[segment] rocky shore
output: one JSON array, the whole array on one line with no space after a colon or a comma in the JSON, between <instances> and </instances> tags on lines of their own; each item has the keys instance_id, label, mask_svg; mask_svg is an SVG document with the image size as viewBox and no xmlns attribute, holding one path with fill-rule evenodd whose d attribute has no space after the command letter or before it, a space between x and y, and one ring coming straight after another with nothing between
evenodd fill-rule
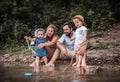
<instances>
[{"instance_id":1,"label":"rocky shore","mask_svg":"<svg viewBox=\"0 0 120 82\"><path fill-rule=\"evenodd\" d=\"M120 65L120 55L116 54L118 55L106 55L104 52L102 56L101 54L96 55L95 56L95 52L93 56L93 53L91 56L91 51L88 51L88 54L90 55L87 55L86 60L87 60L87 64L90 65L102 65L106 64L113 65ZM28 64L34 61L34 60L33 56L29 54L27 55L21 55L23 54L19 55L15 55L5 54L1 56L0 57L0 62L6 63L10 63L13 64L11 63L22 64ZM62 61L70 61L70 58L66 58L68 57L64 58L59 58L58 61L61 61L62 64ZM97 54L97 50L96 53Z\"/></svg>"},{"instance_id":2,"label":"rocky shore","mask_svg":"<svg viewBox=\"0 0 120 82\"><path fill-rule=\"evenodd\" d=\"M99 65L101 66L106 65L110 65L114 66L116 65L120 66L120 39L119 35L120 37L120 31L119 33L120 27L120 23L117 24L113 26L114 27L104 32L92 33L89 37L89 43L88 45L89 49L87 49L87 58L86 56L87 64L90 65ZM34 61L34 59L32 55L30 54L32 53L27 53L29 54L17 54L13 55L9 54L0 54L0 62L7 63L25 64L28 64ZM58 62L60 60L62 64L62 61L70 61L70 58L59 58Z\"/></svg>"}]
</instances>

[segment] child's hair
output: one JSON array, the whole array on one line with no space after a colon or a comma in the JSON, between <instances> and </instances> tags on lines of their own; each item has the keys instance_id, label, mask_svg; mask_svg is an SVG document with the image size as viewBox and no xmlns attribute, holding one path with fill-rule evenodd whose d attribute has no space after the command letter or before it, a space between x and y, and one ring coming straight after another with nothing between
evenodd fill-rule
<instances>
[{"instance_id":1,"label":"child's hair","mask_svg":"<svg viewBox=\"0 0 120 82\"><path fill-rule=\"evenodd\" d=\"M35 30L35 38L37 35L38 31L42 31L43 33L44 34L45 34L45 30L42 28L38 28L40 29Z\"/></svg>"},{"instance_id":2,"label":"child's hair","mask_svg":"<svg viewBox=\"0 0 120 82\"><path fill-rule=\"evenodd\" d=\"M80 15L77 15L73 17L72 20L73 22L74 19L78 19L84 24L85 24L84 19L84 17Z\"/></svg>"}]
</instances>

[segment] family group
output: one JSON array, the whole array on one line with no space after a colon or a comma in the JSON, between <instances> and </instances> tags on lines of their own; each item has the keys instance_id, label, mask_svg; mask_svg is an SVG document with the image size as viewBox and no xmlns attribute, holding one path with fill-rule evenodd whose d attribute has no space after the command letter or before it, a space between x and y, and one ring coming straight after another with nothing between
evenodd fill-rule
<instances>
[{"instance_id":1,"label":"family group","mask_svg":"<svg viewBox=\"0 0 120 82\"><path fill-rule=\"evenodd\" d=\"M86 66L86 50L88 41L87 39L87 35L88 29L84 26L85 22L84 21L84 17L81 15L77 15L72 18L72 22L73 22L76 28L75 32L74 30L73 32L73 27L69 22L65 22L61 27L62 27L64 33L63 33L61 37L58 36L56 32L56 26L52 24L49 25L46 29L46 31L42 28L37 29L35 32L35 37L32 38L32 37L25 36L24 38L31 41L31 45L34 45L34 53L35 61L31 64L29 65L36 68L40 66L39 65L41 58L43 59L45 66L53 66L54 68L56 60L61 56L59 55L64 55L70 57L76 56L75 57L75 62L71 65L75 67ZM49 63L48 61L49 59Z\"/></svg>"}]
</instances>

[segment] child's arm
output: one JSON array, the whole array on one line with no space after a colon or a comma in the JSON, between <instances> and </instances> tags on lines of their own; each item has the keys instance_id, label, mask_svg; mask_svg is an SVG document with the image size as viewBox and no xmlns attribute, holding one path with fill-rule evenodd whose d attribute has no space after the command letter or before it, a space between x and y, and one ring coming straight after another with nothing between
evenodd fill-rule
<instances>
[{"instance_id":1,"label":"child's arm","mask_svg":"<svg viewBox=\"0 0 120 82\"><path fill-rule=\"evenodd\" d=\"M31 36L27 37L29 36L24 36L25 39L31 41L35 41L35 38L29 37Z\"/></svg>"},{"instance_id":2,"label":"child's arm","mask_svg":"<svg viewBox=\"0 0 120 82\"><path fill-rule=\"evenodd\" d=\"M86 29L84 32L83 39L83 44L87 39L87 35L88 31Z\"/></svg>"},{"instance_id":3,"label":"child's arm","mask_svg":"<svg viewBox=\"0 0 120 82\"><path fill-rule=\"evenodd\" d=\"M77 52L78 53L82 52L81 51L81 47L85 46L85 44L86 46L88 42L87 37L87 31L88 30L84 31L83 41L80 45Z\"/></svg>"},{"instance_id":4,"label":"child's arm","mask_svg":"<svg viewBox=\"0 0 120 82\"><path fill-rule=\"evenodd\" d=\"M27 41L28 37L28 36L24 36L24 37Z\"/></svg>"},{"instance_id":5,"label":"child's arm","mask_svg":"<svg viewBox=\"0 0 120 82\"><path fill-rule=\"evenodd\" d=\"M70 40L70 41L75 40L75 37L71 37Z\"/></svg>"}]
</instances>

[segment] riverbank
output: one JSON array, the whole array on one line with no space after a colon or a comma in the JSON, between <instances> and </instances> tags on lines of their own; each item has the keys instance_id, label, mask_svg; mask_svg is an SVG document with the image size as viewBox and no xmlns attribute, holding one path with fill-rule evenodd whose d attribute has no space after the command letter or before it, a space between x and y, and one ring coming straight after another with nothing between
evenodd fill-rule
<instances>
[{"instance_id":1,"label":"riverbank","mask_svg":"<svg viewBox=\"0 0 120 82\"><path fill-rule=\"evenodd\" d=\"M89 42L87 52L87 58L86 58L88 66L89 65L103 65L107 64L112 65L120 65L120 36L119 38L120 34L120 23L115 24L111 29L110 29L106 31L102 32L92 32L89 37ZM9 63L25 64L29 64L34 61L34 59L31 54L32 54L30 51L29 53L23 54L7 54L9 53L1 54L0 57L0 62ZM70 58L61 58L57 61L61 60L59 61L63 60L62 61L64 60L65 61L70 60Z\"/></svg>"},{"instance_id":2,"label":"riverbank","mask_svg":"<svg viewBox=\"0 0 120 82\"><path fill-rule=\"evenodd\" d=\"M95 52L94 50L94 55L92 51L88 51L89 54L88 54L86 58L88 66L89 65L102 65L106 64L113 65L120 65L120 55L116 54L115 56L115 54L109 55L108 53L108 55L104 53L104 50L99 50L101 51L97 50ZM13 64L11 63L22 64L29 64L33 62L35 58L33 58L33 56L29 54L28 56L28 54L26 55L20 54L22 55L14 55L7 54L0 56L0 61L4 63L9 63ZM70 61L70 58L66 58L68 57L64 58L59 58L58 61ZM99 51L100 54L98 54Z\"/></svg>"}]
</instances>

